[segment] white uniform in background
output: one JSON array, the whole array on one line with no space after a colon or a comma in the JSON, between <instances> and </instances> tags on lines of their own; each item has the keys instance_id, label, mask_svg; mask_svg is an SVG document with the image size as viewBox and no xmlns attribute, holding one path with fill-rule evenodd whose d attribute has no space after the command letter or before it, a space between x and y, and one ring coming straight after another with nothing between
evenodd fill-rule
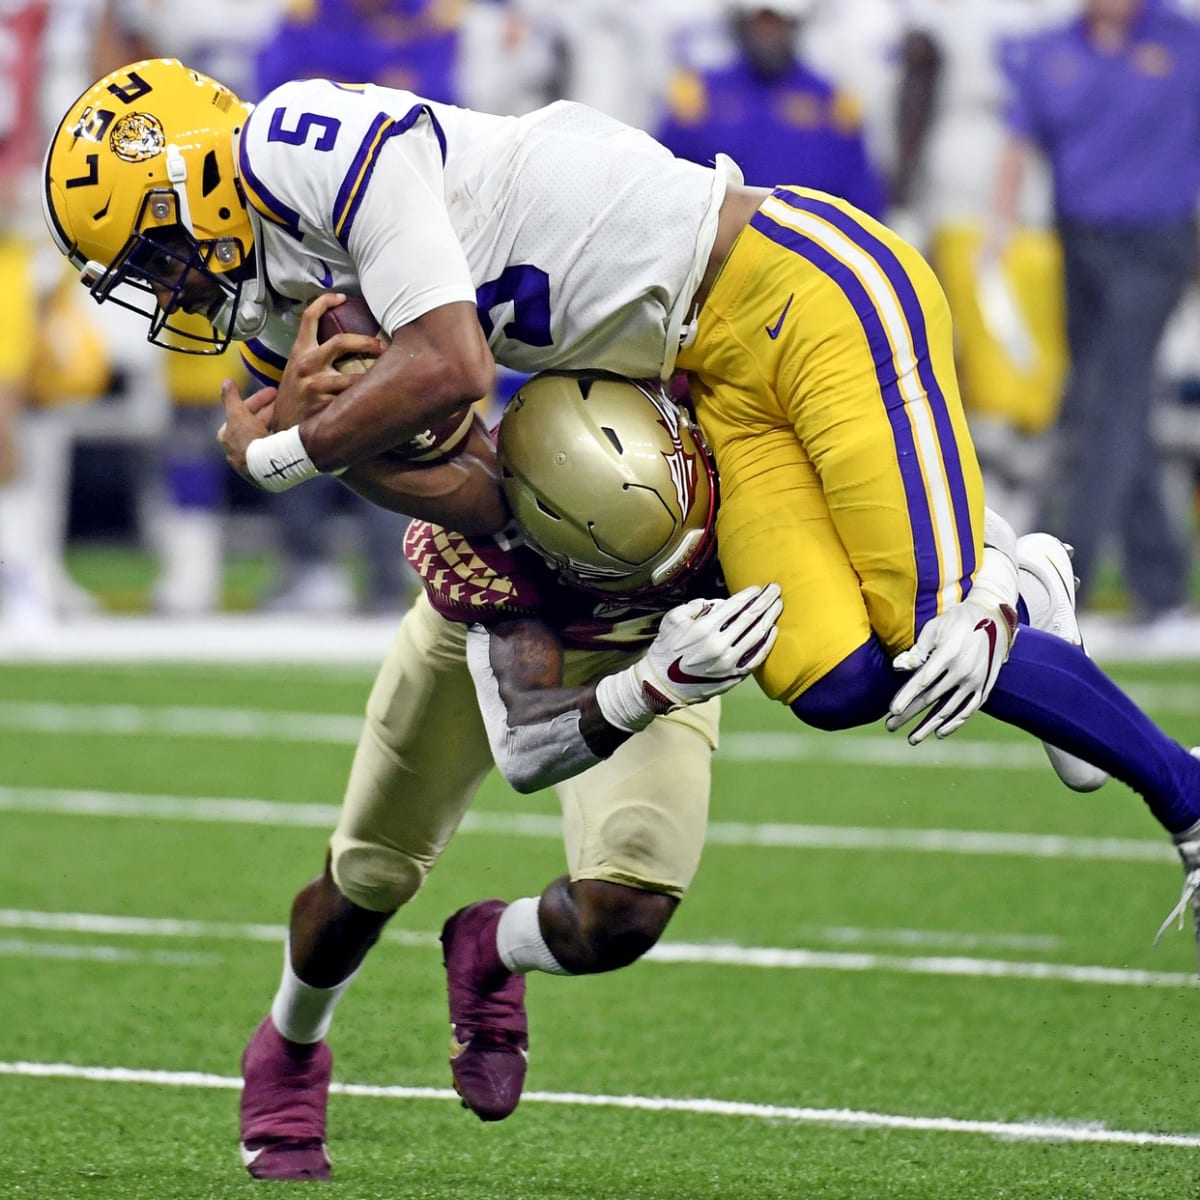
<instances>
[{"instance_id":1,"label":"white uniform in background","mask_svg":"<svg viewBox=\"0 0 1200 1200\"><path fill-rule=\"evenodd\" d=\"M1007 136L1003 116L1007 84L1002 66L1005 42L1030 35L1069 9L1070 0L904 0L903 11L907 27L926 33L938 47L940 60L936 100L912 200L929 227L965 220L982 220L990 211L999 157ZM1040 164L1026 173L1019 211L1021 224L1044 228L1051 219L1050 179Z\"/></svg>"},{"instance_id":2,"label":"white uniform in background","mask_svg":"<svg viewBox=\"0 0 1200 1200\"><path fill-rule=\"evenodd\" d=\"M285 84L265 98L247 122L237 156L244 190L261 219L257 240L268 280L283 301L260 298L273 317L246 346L252 368L286 356L294 339L296 312L315 296L332 288L361 293L388 332L439 306L459 300L476 304L497 361L518 371L584 366L639 377L671 374L689 301L706 266L728 174L678 160L649 137L584 106L560 102L521 118L495 117L422 100L411 93L369 86L354 89L318 80ZM616 176L627 182L618 192L610 186Z\"/></svg>"},{"instance_id":3,"label":"white uniform in background","mask_svg":"<svg viewBox=\"0 0 1200 1200\"><path fill-rule=\"evenodd\" d=\"M250 99L254 94L256 52L272 33L288 8L289 0L113 0L119 22L124 29L145 39L158 54L175 58L223 83L240 96Z\"/></svg>"}]
</instances>

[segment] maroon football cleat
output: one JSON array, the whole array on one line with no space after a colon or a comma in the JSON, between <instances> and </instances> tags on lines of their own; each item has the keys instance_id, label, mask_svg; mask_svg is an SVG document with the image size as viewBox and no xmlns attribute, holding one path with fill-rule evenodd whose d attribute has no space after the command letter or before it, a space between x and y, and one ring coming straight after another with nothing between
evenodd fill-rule
<instances>
[{"instance_id":1,"label":"maroon football cleat","mask_svg":"<svg viewBox=\"0 0 1200 1200\"><path fill-rule=\"evenodd\" d=\"M325 1146L327 1100L332 1068L332 1053L324 1041L308 1047L289 1042L279 1034L269 1016L259 1026L242 1055L243 1090L241 1096L241 1150L243 1163L253 1178L286 1181L328 1181L332 1178L330 1162Z\"/></svg>"},{"instance_id":2,"label":"maroon football cleat","mask_svg":"<svg viewBox=\"0 0 1200 1200\"><path fill-rule=\"evenodd\" d=\"M451 1028L450 1061L454 1085L466 1106L484 1121L499 1121L512 1113L519 1101L525 1079L528 1044L524 976L510 972L500 959L496 947L496 926L506 904L499 900L486 900L464 907L447 920L441 934L448 987Z\"/></svg>"}]
</instances>

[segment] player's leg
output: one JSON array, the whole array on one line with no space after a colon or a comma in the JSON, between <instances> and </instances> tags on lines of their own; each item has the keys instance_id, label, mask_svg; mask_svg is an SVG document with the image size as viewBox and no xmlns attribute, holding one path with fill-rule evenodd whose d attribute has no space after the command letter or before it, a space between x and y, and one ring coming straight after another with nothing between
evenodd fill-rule
<instances>
[{"instance_id":1,"label":"player's leg","mask_svg":"<svg viewBox=\"0 0 1200 1200\"><path fill-rule=\"evenodd\" d=\"M768 199L742 234L701 312L695 341L679 358L693 376L698 418L714 453L723 488L718 533L721 560L731 589L776 578L783 585L784 607L777 644L759 677L766 693L796 707L797 716L828 729L878 719L897 687L890 657L911 645L920 626L966 594L981 552L983 508L982 483L956 387L949 310L929 267L905 242L851 207L819 193L780 190Z\"/></svg>"},{"instance_id":2,"label":"player's leg","mask_svg":"<svg viewBox=\"0 0 1200 1200\"><path fill-rule=\"evenodd\" d=\"M465 907L448 920L443 936L452 1022L452 1075L467 1107L486 1120L501 1120L516 1108L524 1082L529 1037L524 1005L525 974L535 971L563 975L605 972L631 964L657 942L698 867L707 819L711 754L715 745L719 705L714 701L662 716L619 748L613 756L559 786L569 872L535 895L513 901L487 900ZM568 655L567 676L579 665L580 655Z\"/></svg>"},{"instance_id":3,"label":"player's leg","mask_svg":"<svg viewBox=\"0 0 1200 1200\"><path fill-rule=\"evenodd\" d=\"M376 679L325 871L298 894L293 905L282 978L269 1015L259 1027L243 1055L242 1136L244 1158L252 1176L276 1179L329 1178L329 1166L324 1147L326 1103L332 1060L324 1039L336 1007L390 915L415 895L450 838L492 761L465 658L465 628L440 619L421 598L405 618Z\"/></svg>"},{"instance_id":4,"label":"player's leg","mask_svg":"<svg viewBox=\"0 0 1200 1200\"><path fill-rule=\"evenodd\" d=\"M1111 774L1141 795L1178 850L1185 873L1184 893L1171 919L1191 901L1198 947L1200 951L1200 760L1160 730L1117 685L1077 647L1037 630L1025 630L1019 635L982 711L1036 736Z\"/></svg>"}]
</instances>

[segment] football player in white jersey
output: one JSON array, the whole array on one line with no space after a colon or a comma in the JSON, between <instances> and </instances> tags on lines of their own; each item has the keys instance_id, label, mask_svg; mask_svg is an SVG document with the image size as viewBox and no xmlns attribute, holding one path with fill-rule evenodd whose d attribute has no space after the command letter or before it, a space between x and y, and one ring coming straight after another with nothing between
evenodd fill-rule
<instances>
[{"instance_id":1,"label":"football player in white jersey","mask_svg":"<svg viewBox=\"0 0 1200 1200\"><path fill-rule=\"evenodd\" d=\"M496 361L522 372L569 366L666 379L677 366L689 370L698 414L726 485L722 522L758 535L723 539L722 564L734 588L779 577L790 604L782 635L758 682L806 721L842 727L891 713L897 727L923 709L934 709L912 738L953 732L983 701L1014 632L978 569L984 540L981 481L956 390L946 305L927 265L896 236L840 200L801 188L745 189L729 159L710 169L679 160L646 135L580 105L559 102L520 118L495 117L425 101L407 92L313 80L284 84L253 109L220 84L171 60L146 60L108 75L85 93L63 119L46 156L44 203L50 231L99 301L112 300L147 314L152 342L204 352L243 338L248 362L280 385L245 404L232 383L225 384L225 450L233 466L272 491L371 460L431 428L489 390ZM318 347L317 318L336 290L364 297L391 340L372 370L352 382L328 368L340 353L375 348L374 340L343 335ZM461 531L503 520L498 503L483 521L477 511L440 514ZM924 664L936 644L953 645L954 671ZM916 673L898 694L891 660Z\"/></svg>"},{"instance_id":2,"label":"football player in white jersey","mask_svg":"<svg viewBox=\"0 0 1200 1200\"><path fill-rule=\"evenodd\" d=\"M983 705L1055 745L1076 743L1100 773L1123 771L1134 718L1098 700L1084 730L1069 679L1078 668L1076 650L1034 628L1015 638L1016 548L1012 529L985 516L982 479L958 392L949 306L927 262L895 233L840 199L799 186L747 189L724 157L711 169L678 160L651 138L583 106L560 102L515 119L433 104L407 92L313 80L283 84L252 109L222 85L171 60L146 60L110 74L89 89L64 117L47 153L43 199L50 232L98 299L125 303L150 317L150 339L204 352L244 338L249 358L280 381L246 401L226 382L223 441L230 463L264 486L278 490L330 470L386 471L385 456L485 395L497 361L515 369L586 368L650 378L687 370L697 418L723 484L716 539L729 590L780 583L785 607L775 645L755 676L763 690L813 727L839 730L882 718L895 731L923 713L909 741L950 735ZM1143 764L1136 786L1179 847L1192 895L1200 881L1200 763L1177 745ZM353 378L330 368L343 353L380 351L376 337L344 333L318 344L318 318L341 294L363 296L390 340L370 371ZM497 502L442 512L443 523L467 533L501 526L505 510Z\"/></svg>"}]
</instances>

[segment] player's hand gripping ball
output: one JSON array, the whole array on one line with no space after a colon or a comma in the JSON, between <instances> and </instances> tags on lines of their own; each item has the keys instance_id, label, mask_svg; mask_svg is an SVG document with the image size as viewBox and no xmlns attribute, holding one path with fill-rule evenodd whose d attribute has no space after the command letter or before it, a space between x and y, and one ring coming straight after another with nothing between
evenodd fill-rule
<instances>
[{"instance_id":1,"label":"player's hand gripping ball","mask_svg":"<svg viewBox=\"0 0 1200 1200\"><path fill-rule=\"evenodd\" d=\"M387 451L385 457L402 462L417 464L433 464L451 458L465 447L472 426L473 408L466 404L408 441ZM350 333L375 337L386 345L389 339L383 332L364 299L348 296L344 303L325 312L318 320L317 338L322 344L339 333ZM374 365L375 356L355 353L342 356L334 361L333 366L342 374L363 374Z\"/></svg>"}]
</instances>

